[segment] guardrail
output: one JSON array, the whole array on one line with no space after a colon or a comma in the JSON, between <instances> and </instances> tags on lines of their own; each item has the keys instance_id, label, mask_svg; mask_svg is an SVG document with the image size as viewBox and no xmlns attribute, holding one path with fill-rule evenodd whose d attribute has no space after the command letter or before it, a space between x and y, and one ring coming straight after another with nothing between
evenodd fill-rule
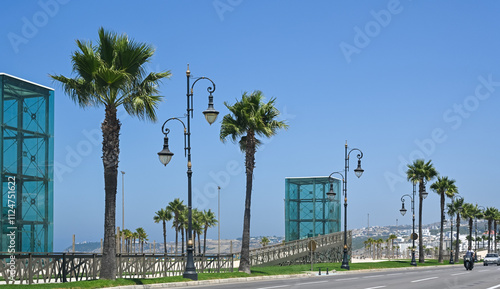
<instances>
[{"instance_id":1,"label":"guardrail","mask_svg":"<svg viewBox=\"0 0 500 289\"><path fill-rule=\"evenodd\" d=\"M102 254L70 253L17 253L13 254L0 252L0 272L6 284L29 284L48 283L67 282L98 279L100 270ZM117 254L117 278L156 278L182 275L186 262L186 256L165 254ZM195 255L194 259L197 272L206 273L233 272L234 259L232 254L221 254L219 255Z\"/></svg>"},{"instance_id":2,"label":"guardrail","mask_svg":"<svg viewBox=\"0 0 500 289\"><path fill-rule=\"evenodd\" d=\"M344 235L343 231L331 234L318 236L274 245L266 246L250 250L250 261L252 266L265 265L269 265L300 264L310 262L308 243L313 239L316 243L316 258L322 261L338 262L342 260L343 241ZM351 251L352 235L352 231L347 231L347 240L349 255ZM237 258L239 258L239 254L236 254Z\"/></svg>"}]
</instances>

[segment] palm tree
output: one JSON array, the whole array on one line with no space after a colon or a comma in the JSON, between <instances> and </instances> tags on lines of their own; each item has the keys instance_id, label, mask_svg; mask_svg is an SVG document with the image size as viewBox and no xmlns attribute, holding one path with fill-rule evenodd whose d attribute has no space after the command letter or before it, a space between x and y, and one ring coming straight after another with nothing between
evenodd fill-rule
<instances>
[{"instance_id":1,"label":"palm tree","mask_svg":"<svg viewBox=\"0 0 500 289\"><path fill-rule=\"evenodd\" d=\"M159 211L157 211L155 216L153 218L155 223L159 223L161 220L163 227L163 232L164 248L164 252L166 255L167 251L166 232L166 222L172 220L173 216L172 212L170 210L161 208Z\"/></svg>"},{"instance_id":2,"label":"palm tree","mask_svg":"<svg viewBox=\"0 0 500 289\"><path fill-rule=\"evenodd\" d=\"M209 209L208 211L204 211L203 214L202 222L203 222L204 243L204 248L203 255L207 254L206 253L206 246L207 232L208 228L215 226L218 222L218 221L214 213Z\"/></svg>"},{"instance_id":3,"label":"palm tree","mask_svg":"<svg viewBox=\"0 0 500 289\"><path fill-rule=\"evenodd\" d=\"M452 217L456 215L456 238L458 241L460 234L460 228L461 216L463 208L462 207L464 203L464 199L459 197L459 198L455 199L449 204L447 206L448 210L448 214ZM458 242L456 243L455 244L455 252L454 261L457 262L459 258L459 242Z\"/></svg>"},{"instance_id":4,"label":"palm tree","mask_svg":"<svg viewBox=\"0 0 500 289\"><path fill-rule=\"evenodd\" d=\"M261 238L260 244L264 247L268 244L269 244L270 240L266 237L265 236Z\"/></svg>"},{"instance_id":5,"label":"palm tree","mask_svg":"<svg viewBox=\"0 0 500 289\"><path fill-rule=\"evenodd\" d=\"M246 191L242 240L241 257L239 268L240 271L250 274L250 257L249 253L250 237L250 213L253 173L255 166L255 154L260 142L256 137L257 136L270 138L275 135L279 129L285 129L289 126L283 121L276 120L280 113L275 106L275 98L273 98L267 103L263 102L264 96L261 91L254 91L249 95L245 92L242 96L241 100L232 105L225 102L225 106L229 109L230 114L225 115L222 121L220 136L221 141L225 142L229 138L234 142L239 142L240 150L245 153L246 183Z\"/></svg>"},{"instance_id":6,"label":"palm tree","mask_svg":"<svg viewBox=\"0 0 500 289\"><path fill-rule=\"evenodd\" d=\"M490 242L492 226L493 222L495 219L499 211L496 208L492 207L487 207L484 213L484 217L488 222L488 252L490 252L491 251Z\"/></svg>"},{"instance_id":7,"label":"palm tree","mask_svg":"<svg viewBox=\"0 0 500 289\"><path fill-rule=\"evenodd\" d=\"M202 221L203 217L203 213L197 209L196 208L192 210L192 222L193 236L193 240L196 240L196 237L198 237L198 251L200 255L201 253L201 244L200 237L202 233L203 230L202 225L203 227ZM193 251L195 254L196 250L196 246L193 247Z\"/></svg>"},{"instance_id":8,"label":"palm tree","mask_svg":"<svg viewBox=\"0 0 500 289\"><path fill-rule=\"evenodd\" d=\"M186 241L187 243L188 231L187 233L188 227L188 210L186 206L181 213L180 211L179 220L178 218L179 224L178 224L181 234L181 253L183 256L185 245L184 247L185 241L185 235L186 237Z\"/></svg>"},{"instance_id":9,"label":"palm tree","mask_svg":"<svg viewBox=\"0 0 500 289\"><path fill-rule=\"evenodd\" d=\"M128 229L124 229L122 232L122 233L124 236L126 244L125 243L126 251L128 254L130 251L130 240L132 237L133 236L131 231Z\"/></svg>"},{"instance_id":10,"label":"palm tree","mask_svg":"<svg viewBox=\"0 0 500 289\"><path fill-rule=\"evenodd\" d=\"M393 256L394 254L394 240L397 239L397 236L393 234L392 234L388 237L388 241L392 242L391 243L392 253Z\"/></svg>"},{"instance_id":11,"label":"palm tree","mask_svg":"<svg viewBox=\"0 0 500 289\"><path fill-rule=\"evenodd\" d=\"M139 237L139 235L137 231L136 231L132 233L133 243L133 253L136 253L136 239L140 238Z\"/></svg>"},{"instance_id":12,"label":"palm tree","mask_svg":"<svg viewBox=\"0 0 500 289\"><path fill-rule=\"evenodd\" d=\"M455 180L451 179L447 177L438 177L437 181L430 186L431 189L437 193L440 197L440 210L441 215L440 224L440 238L439 245L438 262L443 264L443 242L444 232L445 210L445 197L453 198L458 192L457 188L455 185Z\"/></svg>"},{"instance_id":13,"label":"palm tree","mask_svg":"<svg viewBox=\"0 0 500 289\"><path fill-rule=\"evenodd\" d=\"M467 247L472 249L472 231L473 221L480 213L480 211L477 205L474 205L470 203L464 203L462 207L462 216L468 220L469 231L469 235L467 239L469 243Z\"/></svg>"},{"instance_id":14,"label":"palm tree","mask_svg":"<svg viewBox=\"0 0 500 289\"><path fill-rule=\"evenodd\" d=\"M162 97L158 95L158 84L164 78L170 77L170 72L150 73L146 75L145 64L149 62L154 53L154 48L150 45L129 40L127 34L119 35L113 32L106 31L101 27L98 32L99 40L96 46L91 42L76 40L78 51L73 52L72 57L73 72L77 74L75 78L68 78L62 75L49 75L56 81L60 82L65 92L76 103L83 108L88 107L105 107L105 118L101 126L103 138L102 145L105 186L105 211L103 256L100 277L102 279L116 279L116 255L115 226L117 175L118 171L120 122L117 116L117 108L123 105L127 113L138 118L156 121L156 109Z\"/></svg>"},{"instance_id":15,"label":"palm tree","mask_svg":"<svg viewBox=\"0 0 500 289\"><path fill-rule=\"evenodd\" d=\"M419 184L419 231L419 263L425 263L423 246L422 227L422 221L423 199L423 193L425 190L425 183L429 181L438 175L437 171L432 164L430 159L427 163L421 159L417 159L410 165L408 165L407 176L407 180L412 181L414 184L418 182Z\"/></svg>"},{"instance_id":16,"label":"palm tree","mask_svg":"<svg viewBox=\"0 0 500 289\"><path fill-rule=\"evenodd\" d=\"M172 228L174 228L175 232L175 254L177 254L178 250L178 234L180 230L180 221L179 219L181 216L182 211L184 211L186 207L183 203L184 202L179 199L179 197L168 203L167 210L170 211L173 215L173 221Z\"/></svg>"},{"instance_id":17,"label":"palm tree","mask_svg":"<svg viewBox=\"0 0 500 289\"><path fill-rule=\"evenodd\" d=\"M500 210L497 210L497 212L494 219L494 251L497 252L498 234L497 227L498 223L500 220Z\"/></svg>"},{"instance_id":18,"label":"palm tree","mask_svg":"<svg viewBox=\"0 0 500 289\"><path fill-rule=\"evenodd\" d=\"M138 237L141 249L141 253L143 253L144 245L145 241L149 240L147 239L148 236L145 231L144 228L140 227L136 229L137 237Z\"/></svg>"},{"instance_id":19,"label":"palm tree","mask_svg":"<svg viewBox=\"0 0 500 289\"><path fill-rule=\"evenodd\" d=\"M384 242L385 241L381 238L380 238L376 240L377 254L377 259L381 259L382 254L381 254L382 252L381 247Z\"/></svg>"},{"instance_id":20,"label":"palm tree","mask_svg":"<svg viewBox=\"0 0 500 289\"><path fill-rule=\"evenodd\" d=\"M368 249L368 253L370 253L369 249L371 245L370 241L368 239L363 242L365 248L365 252L366 254L366 249Z\"/></svg>"}]
</instances>

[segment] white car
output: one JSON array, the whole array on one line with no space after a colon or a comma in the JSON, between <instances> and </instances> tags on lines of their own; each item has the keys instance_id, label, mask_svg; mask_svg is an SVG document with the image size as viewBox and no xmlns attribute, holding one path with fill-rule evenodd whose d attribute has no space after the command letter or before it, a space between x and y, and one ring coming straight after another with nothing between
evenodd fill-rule
<instances>
[{"instance_id":1,"label":"white car","mask_svg":"<svg viewBox=\"0 0 500 289\"><path fill-rule=\"evenodd\" d=\"M498 266L500 266L500 258L498 254L496 253L488 253L485 257L483 261L483 265L486 266L490 264L495 264Z\"/></svg>"}]
</instances>

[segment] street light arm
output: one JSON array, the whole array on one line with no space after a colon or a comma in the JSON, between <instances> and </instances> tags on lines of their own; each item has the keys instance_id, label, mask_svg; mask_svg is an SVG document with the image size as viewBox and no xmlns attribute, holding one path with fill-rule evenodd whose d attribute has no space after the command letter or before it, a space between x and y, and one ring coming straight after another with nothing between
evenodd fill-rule
<instances>
[{"instance_id":1,"label":"street light arm","mask_svg":"<svg viewBox=\"0 0 500 289\"><path fill-rule=\"evenodd\" d=\"M185 156L186 158L186 153L188 149L187 144L186 137L187 139L187 132L186 127L183 121L180 119L176 117L172 117L172 118L167 119L163 124L161 129L165 136L166 138L170 131L171 130L166 127L167 122L172 121L170 120L175 120L179 121L182 125L184 129L184 144Z\"/></svg>"},{"instance_id":2,"label":"street light arm","mask_svg":"<svg viewBox=\"0 0 500 289\"><path fill-rule=\"evenodd\" d=\"M212 85L207 88L207 91L211 94L215 91L216 87L215 84L210 78L206 77L198 77L192 84L190 90L190 95L193 96L193 90L194 86L199 80L206 79L210 81Z\"/></svg>"}]
</instances>

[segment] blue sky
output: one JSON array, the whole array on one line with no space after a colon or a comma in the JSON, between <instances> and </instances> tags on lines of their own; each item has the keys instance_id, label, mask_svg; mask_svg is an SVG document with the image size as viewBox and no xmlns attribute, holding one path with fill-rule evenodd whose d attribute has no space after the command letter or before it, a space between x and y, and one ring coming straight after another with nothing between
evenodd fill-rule
<instances>
[{"instance_id":1,"label":"blue sky","mask_svg":"<svg viewBox=\"0 0 500 289\"><path fill-rule=\"evenodd\" d=\"M412 216L399 214L401 194L411 193L412 186L403 178L406 165L417 158L431 159L440 174L455 179L461 196L467 201L484 206L500 207L496 182L500 140L498 136L500 85L499 3L495 1L258 1L236 0L189 1L98 1L41 0L4 2L0 13L2 21L0 71L55 88L55 174L54 250L61 250L70 244L74 233L78 241L97 241L102 237L104 208L103 170L101 161L100 126L104 116L103 108L82 110L70 100L47 74L71 74L70 54L75 50L75 39L96 40L99 26L127 35L135 40L153 44L157 51L148 68L153 71L171 70L173 77L163 82L160 89L166 100L158 108L159 123L144 122L121 113L120 171L125 171L125 228L144 227L152 240L161 240L161 225L152 223L153 214L175 198L187 199L186 160L183 155L182 128L174 123L171 127L170 148L176 155L166 168L156 158L163 145L162 121L185 113L185 70L188 62L193 76L209 76L217 85L213 100L222 117L228 113L223 102L234 103L244 91L262 90L268 98L277 97L277 107L291 127L271 139L257 152L252 205L251 235L284 235L284 177L325 176L344 167L344 142L363 151L364 175L358 180L351 171L349 177L349 229L367 226L367 213L372 225L410 224ZM221 186L222 238L241 237L245 191L244 157L235 144L219 142L220 119L210 127L201 113L207 106L206 83L199 82L195 89L192 137L194 206L217 211L217 185ZM432 192L424 203L424 223L439 221L439 197ZM121 175L117 198L117 225L121 226ZM217 229L209 231L209 238L217 238ZM174 234L170 229L167 239L172 240Z\"/></svg>"}]
</instances>

